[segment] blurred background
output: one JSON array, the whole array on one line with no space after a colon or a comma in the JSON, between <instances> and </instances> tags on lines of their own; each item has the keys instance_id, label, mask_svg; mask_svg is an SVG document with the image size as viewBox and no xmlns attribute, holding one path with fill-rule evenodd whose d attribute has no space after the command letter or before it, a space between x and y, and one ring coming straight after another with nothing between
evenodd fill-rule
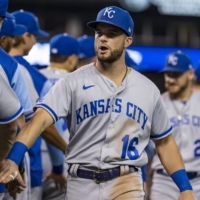
<instances>
[{"instance_id":1,"label":"blurred background","mask_svg":"<svg viewBox=\"0 0 200 200\"><path fill-rule=\"evenodd\" d=\"M95 19L98 11L107 6L118 6L129 11L134 21L135 26L134 29L133 44L130 49L130 53L135 62L140 66L140 71L150 78L158 85L161 90L164 90L162 83L162 75L155 74L164 66L165 58L167 54L177 50L180 50L189 55L192 59L194 69L197 65L200 57L200 52L199 48L200 44L200 30L199 26L200 18L200 0L10 0L8 11L12 12L16 10L23 9L32 12L38 16L40 25L42 29L50 33L50 38L38 38L38 41L42 42L46 42L55 34L66 32L76 37L78 37L85 34L93 36L94 32L87 27L87 22ZM35 48L30 53L34 56L29 56L29 61L36 65L45 65L48 61L48 57L44 56L44 52L48 50L48 44L38 43ZM37 57L36 55L40 51Z\"/></svg>"}]
</instances>

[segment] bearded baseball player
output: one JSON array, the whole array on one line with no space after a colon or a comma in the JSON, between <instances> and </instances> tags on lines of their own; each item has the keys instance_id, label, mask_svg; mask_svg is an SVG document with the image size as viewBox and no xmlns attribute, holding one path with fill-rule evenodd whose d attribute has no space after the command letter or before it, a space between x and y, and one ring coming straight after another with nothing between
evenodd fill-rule
<instances>
[{"instance_id":1,"label":"bearded baseball player","mask_svg":"<svg viewBox=\"0 0 200 200\"><path fill-rule=\"evenodd\" d=\"M181 52L175 52L168 55L164 69L165 85L167 92L162 95L162 98L173 128L173 135L177 144L182 157L185 164L186 172L187 176L190 181L197 199L200 199L200 192L199 188L200 182L200 173L198 169L200 165L200 129L199 131L200 123L200 110L198 106L200 98L200 93L197 91L193 91L194 70L192 68L192 64L190 58L185 54ZM151 166L154 170L153 183L151 193L151 199L156 200L161 200L159 199L168 200L177 200L179 195L179 190L168 175L164 169L157 156L156 155Z\"/></svg>"},{"instance_id":2,"label":"bearded baseball player","mask_svg":"<svg viewBox=\"0 0 200 200\"><path fill-rule=\"evenodd\" d=\"M84 66L74 72L68 74L57 82L42 101L38 102L36 111L34 116L28 124L24 126L10 152L7 159L2 166L0 170L0 182L6 183L11 181L10 175L17 173L19 160L31 146L42 131L59 119L61 117L67 117L70 133L70 139L69 144L66 150L66 161L69 166L69 176L67 180L66 194L65 199L70 200L92 200L96 199L123 200L131 199L136 200L144 200L143 184L140 167L145 165L148 161L147 156L144 150L148 143L150 138L155 140L156 150L163 165L180 190L180 195L179 200L195 200L192 187L187 177L182 158L172 135L172 128L165 109L161 100L159 91L153 83L141 74L125 65L125 50L132 43L133 25L132 19L128 12L120 8L114 6L110 6L103 9L98 13L96 21L89 22L88 26L95 30L95 48L97 56L97 62ZM20 185L26 187L19 174L17 178Z\"/></svg>"}]
</instances>

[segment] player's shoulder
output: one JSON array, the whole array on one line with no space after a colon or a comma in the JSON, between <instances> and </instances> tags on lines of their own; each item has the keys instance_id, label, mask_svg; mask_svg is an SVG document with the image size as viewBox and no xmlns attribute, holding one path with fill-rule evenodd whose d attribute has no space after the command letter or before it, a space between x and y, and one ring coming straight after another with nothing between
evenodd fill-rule
<instances>
[{"instance_id":1,"label":"player's shoulder","mask_svg":"<svg viewBox=\"0 0 200 200\"><path fill-rule=\"evenodd\" d=\"M0 64L3 66L5 66L10 65L8 66L13 67L17 68L17 62L14 58L4 51L5 50L0 49Z\"/></svg>"},{"instance_id":2,"label":"player's shoulder","mask_svg":"<svg viewBox=\"0 0 200 200\"><path fill-rule=\"evenodd\" d=\"M200 91L198 90L194 90L192 96L192 101L195 101L200 102Z\"/></svg>"},{"instance_id":3,"label":"player's shoulder","mask_svg":"<svg viewBox=\"0 0 200 200\"><path fill-rule=\"evenodd\" d=\"M130 71L131 78L128 80L131 80L132 84L135 84L133 85L137 84L137 86L140 86L142 90L144 90L154 92L158 95L160 96L160 92L157 86L148 78L139 72L131 68L131 73Z\"/></svg>"},{"instance_id":4,"label":"player's shoulder","mask_svg":"<svg viewBox=\"0 0 200 200\"><path fill-rule=\"evenodd\" d=\"M86 78L86 76L88 76L92 75L92 74L94 71L94 63L93 63L83 66L80 68L74 71L75 72L68 73L63 77L65 80L71 82L81 80Z\"/></svg>"}]
</instances>

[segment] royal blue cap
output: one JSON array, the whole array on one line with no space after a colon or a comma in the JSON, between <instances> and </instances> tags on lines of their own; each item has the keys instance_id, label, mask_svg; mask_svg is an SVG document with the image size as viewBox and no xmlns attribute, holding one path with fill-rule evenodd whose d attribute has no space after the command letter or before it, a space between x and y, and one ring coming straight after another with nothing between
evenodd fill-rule
<instances>
[{"instance_id":1,"label":"royal blue cap","mask_svg":"<svg viewBox=\"0 0 200 200\"><path fill-rule=\"evenodd\" d=\"M38 36L48 37L50 35L47 32L40 30L38 19L33 13L27 11L21 10L17 11L16 11L12 13L16 20L16 23L22 25L26 26L27 28L27 32Z\"/></svg>"},{"instance_id":2,"label":"royal blue cap","mask_svg":"<svg viewBox=\"0 0 200 200\"><path fill-rule=\"evenodd\" d=\"M0 37L3 36L15 36L25 34L23 33L27 32L27 28L25 26L21 25L17 25L15 21L15 19L5 19L2 24L2 27L0 33Z\"/></svg>"},{"instance_id":3,"label":"royal blue cap","mask_svg":"<svg viewBox=\"0 0 200 200\"><path fill-rule=\"evenodd\" d=\"M79 43L80 47L80 51L79 58L83 58L83 59L87 58L91 58L96 56L94 45L94 37L89 36L85 35L82 36L77 39Z\"/></svg>"},{"instance_id":4,"label":"royal blue cap","mask_svg":"<svg viewBox=\"0 0 200 200\"><path fill-rule=\"evenodd\" d=\"M8 0L0 0L0 17L10 18L13 19L13 15L12 17L9 13L7 13L8 4Z\"/></svg>"},{"instance_id":5,"label":"royal blue cap","mask_svg":"<svg viewBox=\"0 0 200 200\"><path fill-rule=\"evenodd\" d=\"M80 51L80 47L78 42L77 39L71 36L66 33L62 33L64 34L59 34L53 37L50 41L50 52L51 54L60 55L64 55L69 56L74 54L79 55Z\"/></svg>"},{"instance_id":6,"label":"royal blue cap","mask_svg":"<svg viewBox=\"0 0 200 200\"><path fill-rule=\"evenodd\" d=\"M125 31L125 32L127 35L132 37L133 33L133 29L134 25L133 21L130 15L127 11L115 6L111 6L103 9L99 12L97 16L96 21L92 21L87 23L88 27L93 28L91 29L96 29L97 24L100 23L105 23L113 25L120 28Z\"/></svg>"},{"instance_id":7,"label":"royal blue cap","mask_svg":"<svg viewBox=\"0 0 200 200\"><path fill-rule=\"evenodd\" d=\"M180 51L177 51L177 52L169 54L167 57L165 66L163 70L161 71L164 72L168 71L173 72L185 72L191 69L194 69L192 68L192 64L191 60L188 55L185 54Z\"/></svg>"}]
</instances>

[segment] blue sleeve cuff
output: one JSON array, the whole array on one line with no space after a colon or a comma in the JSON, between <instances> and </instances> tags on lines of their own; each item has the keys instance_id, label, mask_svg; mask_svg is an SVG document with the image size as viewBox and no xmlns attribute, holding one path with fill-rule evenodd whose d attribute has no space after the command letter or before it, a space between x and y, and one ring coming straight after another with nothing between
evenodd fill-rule
<instances>
[{"instance_id":1,"label":"blue sleeve cuff","mask_svg":"<svg viewBox=\"0 0 200 200\"><path fill-rule=\"evenodd\" d=\"M153 139L158 139L162 138L166 136L170 133L171 133L173 129L171 125L171 127L169 129L162 133L157 135L151 135L150 138Z\"/></svg>"},{"instance_id":2,"label":"blue sleeve cuff","mask_svg":"<svg viewBox=\"0 0 200 200\"><path fill-rule=\"evenodd\" d=\"M58 121L59 118L58 117L55 112L54 112L52 108L51 108L47 105L43 103L38 103L37 102L36 107L39 107L43 108L51 114L54 120L54 122Z\"/></svg>"},{"instance_id":3,"label":"blue sleeve cuff","mask_svg":"<svg viewBox=\"0 0 200 200\"><path fill-rule=\"evenodd\" d=\"M22 107L20 107L20 108L16 113L9 117L4 119L0 119L0 124L3 124L11 122L18 118L22 113L23 115L23 111L24 111Z\"/></svg>"},{"instance_id":4,"label":"blue sleeve cuff","mask_svg":"<svg viewBox=\"0 0 200 200\"><path fill-rule=\"evenodd\" d=\"M52 169L53 173L60 175L63 173L63 164L58 166L53 166L53 171Z\"/></svg>"}]
</instances>

